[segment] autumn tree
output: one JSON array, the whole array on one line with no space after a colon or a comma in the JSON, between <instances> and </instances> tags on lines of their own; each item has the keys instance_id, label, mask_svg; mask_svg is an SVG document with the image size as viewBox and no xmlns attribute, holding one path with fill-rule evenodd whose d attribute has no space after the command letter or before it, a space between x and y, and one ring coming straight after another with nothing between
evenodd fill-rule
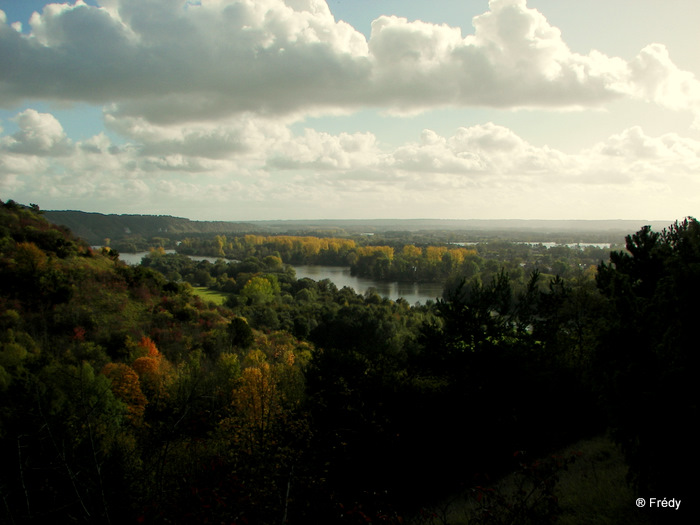
<instances>
[{"instance_id":1,"label":"autumn tree","mask_svg":"<svg viewBox=\"0 0 700 525\"><path fill-rule=\"evenodd\" d=\"M149 402L158 404L167 398L167 392L166 388L172 377L172 366L168 360L159 352L154 341L145 335L140 341L138 345L139 352L144 354L134 360L131 366L133 370L137 373L143 391L147 396Z\"/></svg>"},{"instance_id":2,"label":"autumn tree","mask_svg":"<svg viewBox=\"0 0 700 525\"><path fill-rule=\"evenodd\" d=\"M124 363L108 363L100 372L111 381L111 389L115 396L126 404L128 413L128 418L132 424L139 426L142 422L147 400L141 389L139 376L132 368Z\"/></svg>"},{"instance_id":3,"label":"autumn tree","mask_svg":"<svg viewBox=\"0 0 700 525\"><path fill-rule=\"evenodd\" d=\"M288 511L290 490L306 475L306 467L301 461L309 439L308 421L300 411L300 398L304 391L301 364L309 357L304 355L307 344L298 346L288 334L258 335L254 346L242 359L242 371L238 366L238 360L229 354L219 365L229 367L229 379L235 381L229 415L222 420L215 434L215 442L225 448L228 468L235 473L236 481L233 485L244 484L247 498L238 501L237 511L244 513L249 519L267 523L277 520Z\"/></svg>"}]
</instances>

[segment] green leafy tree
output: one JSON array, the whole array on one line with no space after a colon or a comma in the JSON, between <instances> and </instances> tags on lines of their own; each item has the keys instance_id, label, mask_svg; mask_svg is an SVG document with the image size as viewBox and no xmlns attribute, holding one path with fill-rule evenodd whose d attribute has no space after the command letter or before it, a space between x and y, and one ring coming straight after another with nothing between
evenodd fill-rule
<instances>
[{"instance_id":1,"label":"green leafy tree","mask_svg":"<svg viewBox=\"0 0 700 525\"><path fill-rule=\"evenodd\" d=\"M259 276L253 277L246 283L241 291L241 295L246 298L249 303L255 305L271 303L280 290L279 285L275 279Z\"/></svg>"},{"instance_id":2,"label":"green leafy tree","mask_svg":"<svg viewBox=\"0 0 700 525\"><path fill-rule=\"evenodd\" d=\"M247 321L240 317L234 317L229 324L227 330L232 346L242 349L246 349L251 346L254 341L254 335Z\"/></svg>"}]
</instances>

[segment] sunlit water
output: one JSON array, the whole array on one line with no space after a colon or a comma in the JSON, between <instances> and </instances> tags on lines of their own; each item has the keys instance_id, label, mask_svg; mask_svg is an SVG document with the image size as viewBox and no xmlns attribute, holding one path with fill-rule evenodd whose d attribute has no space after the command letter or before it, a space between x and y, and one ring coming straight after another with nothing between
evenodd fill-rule
<instances>
[{"instance_id":1,"label":"sunlit water","mask_svg":"<svg viewBox=\"0 0 700 525\"><path fill-rule=\"evenodd\" d=\"M423 304L428 300L434 300L441 296L443 286L439 283L414 283L382 282L367 278L352 276L349 267L303 265L294 267L297 279L308 278L318 281L329 279L339 289L346 286L352 288L356 293L365 294L369 289L374 288L380 296L395 300L402 298L412 305L418 302ZM138 265L149 252L119 253L119 259L130 265ZM207 260L213 264L218 260L214 257L196 256L189 256L193 261ZM174 250L166 250L166 253L175 253Z\"/></svg>"},{"instance_id":2,"label":"sunlit water","mask_svg":"<svg viewBox=\"0 0 700 525\"><path fill-rule=\"evenodd\" d=\"M317 281L328 279L336 285L339 289L345 286L352 288L358 293L363 294L372 287L382 296L394 300L400 297L406 300L409 304L424 303L428 300L434 300L442 295L443 285L438 283L414 283L382 282L367 278L352 276L348 267L302 265L294 267L298 279L305 278L310 278Z\"/></svg>"}]
</instances>

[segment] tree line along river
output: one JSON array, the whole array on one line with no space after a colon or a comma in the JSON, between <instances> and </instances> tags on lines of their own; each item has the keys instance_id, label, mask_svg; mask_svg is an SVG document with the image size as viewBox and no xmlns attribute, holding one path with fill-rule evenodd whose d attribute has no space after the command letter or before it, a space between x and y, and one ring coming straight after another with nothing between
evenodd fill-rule
<instances>
[{"instance_id":1,"label":"tree line along river","mask_svg":"<svg viewBox=\"0 0 700 525\"><path fill-rule=\"evenodd\" d=\"M442 295L443 283L422 283L384 282L351 275L350 267L344 267L313 265L292 266L295 270L297 279L308 278L318 281L327 279L334 283L338 290L346 286L352 288L356 293L363 294L374 288L380 296L395 300L402 298L410 304L424 303L429 300L434 300ZM130 265L138 265L149 252L139 252L135 253L119 253L119 259ZM214 264L218 259L214 257L198 256L188 256L191 260L198 261L206 260ZM165 253L176 253L169 250Z\"/></svg>"}]
</instances>

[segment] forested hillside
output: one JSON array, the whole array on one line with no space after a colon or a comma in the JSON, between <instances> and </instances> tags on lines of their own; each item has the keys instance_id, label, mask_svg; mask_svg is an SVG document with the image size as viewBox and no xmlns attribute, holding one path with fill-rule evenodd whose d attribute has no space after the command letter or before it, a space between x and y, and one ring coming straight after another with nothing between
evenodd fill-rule
<instances>
[{"instance_id":1,"label":"forested hillside","mask_svg":"<svg viewBox=\"0 0 700 525\"><path fill-rule=\"evenodd\" d=\"M136 249L141 249L145 241L154 237L168 238L173 235L211 233L247 232L258 229L249 224L243 223L220 221L194 221L184 218L168 216L136 215L124 215L92 213L77 211L47 211L43 214L50 222L67 227L78 236L84 239L92 245L104 245L105 241L113 239L125 243L131 242Z\"/></svg>"},{"instance_id":2,"label":"forested hillside","mask_svg":"<svg viewBox=\"0 0 700 525\"><path fill-rule=\"evenodd\" d=\"M452 280L443 300L420 306L337 288L328 281L299 280L280 256L251 252L242 262L217 263L222 271L203 285L229 285L224 307L202 300L184 279L186 257L154 253L142 266L127 267L109 247L96 252L66 229L49 224L39 209L8 201L0 207L0 490L2 523L391 523L449 523L430 510L455 491L477 498L469 523L550 523L562 512L557 497L557 477L576 457L539 462L556 450L579 439L610 432L626 453L632 487L637 496L682 499L681 509L633 509L661 522L692 516L696 484L697 405L693 374L698 367L694 323L700 313L700 225L692 218L657 233L647 227L628 237L626 250L613 252L596 270L565 279L532 271L516 284L503 267L482 278ZM496 497L489 483L514 470L524 475L530 487L512 503ZM611 522L603 507L591 512L600 523Z\"/></svg>"}]
</instances>

